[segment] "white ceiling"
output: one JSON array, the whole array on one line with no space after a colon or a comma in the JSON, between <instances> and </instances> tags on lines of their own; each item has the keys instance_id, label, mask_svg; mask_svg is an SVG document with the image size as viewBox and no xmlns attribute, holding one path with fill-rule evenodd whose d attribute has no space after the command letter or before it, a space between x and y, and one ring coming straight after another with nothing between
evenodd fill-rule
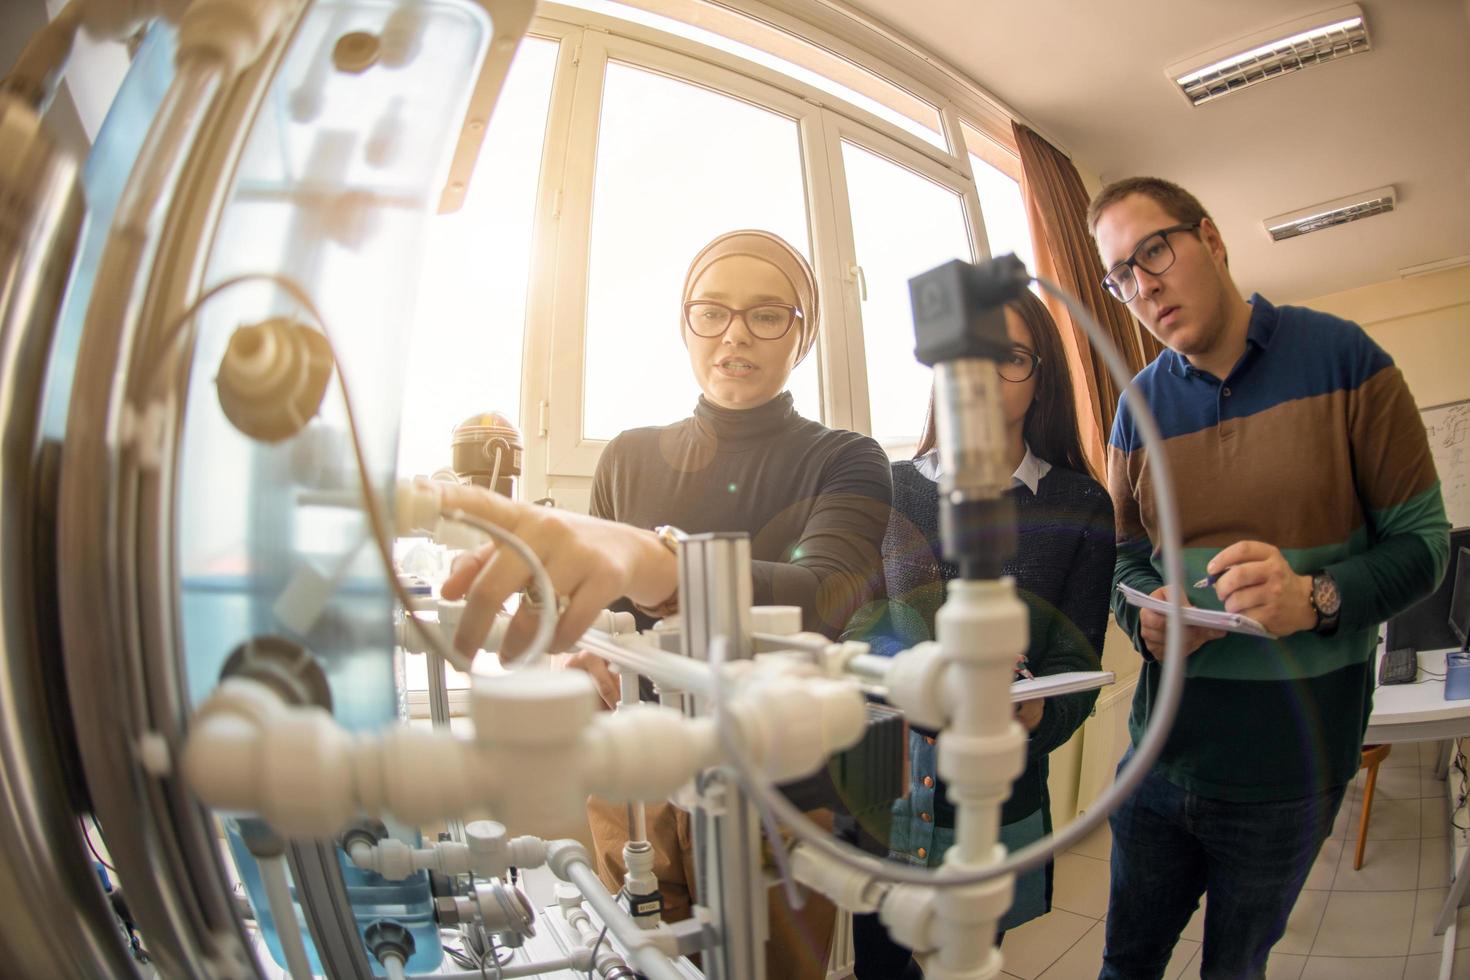
<instances>
[{"instance_id":1,"label":"white ceiling","mask_svg":"<svg viewBox=\"0 0 1470 980\"><path fill-rule=\"evenodd\" d=\"M1193 109L1164 77L1165 66L1267 28L1337 6L1329 0L849 0L850 4L889 25L958 68L1068 149L1081 170L1105 181L1142 173L1167 177L1195 192L1222 228L1239 288L1285 303L1397 278L1400 268L1470 253L1470 4L1462 0L1365 0L1372 52L1301 71ZM1280 243L1270 241L1261 219L1386 185L1398 188L1397 211Z\"/></svg>"}]
</instances>

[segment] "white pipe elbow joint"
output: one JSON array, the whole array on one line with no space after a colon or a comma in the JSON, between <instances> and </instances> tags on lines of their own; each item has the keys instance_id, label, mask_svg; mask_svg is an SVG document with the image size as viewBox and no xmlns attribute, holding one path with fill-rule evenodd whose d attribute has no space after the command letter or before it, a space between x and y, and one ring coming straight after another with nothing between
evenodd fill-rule
<instances>
[{"instance_id":1,"label":"white pipe elbow joint","mask_svg":"<svg viewBox=\"0 0 1470 980\"><path fill-rule=\"evenodd\" d=\"M792 873L798 881L826 896L842 909L855 913L872 913L878 909L884 892L883 886L875 882L871 874L855 870L851 866L835 860L805 843L794 848L791 864Z\"/></svg>"},{"instance_id":2,"label":"white pipe elbow joint","mask_svg":"<svg viewBox=\"0 0 1470 980\"><path fill-rule=\"evenodd\" d=\"M938 643L926 641L896 655L886 675L886 683L891 703L901 708L910 722L926 728L937 729L944 727L950 717L944 682L945 673L949 665Z\"/></svg>"},{"instance_id":3,"label":"white pipe elbow joint","mask_svg":"<svg viewBox=\"0 0 1470 980\"><path fill-rule=\"evenodd\" d=\"M718 760L717 737L710 719L689 719L673 708L644 704L620 708L616 713L600 713L584 735L579 756L586 790L614 801L659 801L670 795L700 770Z\"/></svg>"},{"instance_id":4,"label":"white pipe elbow joint","mask_svg":"<svg viewBox=\"0 0 1470 980\"><path fill-rule=\"evenodd\" d=\"M335 831L358 809L352 771L353 740L324 710L314 707L288 708L274 691L257 682L238 677L225 679L194 716L192 731L183 751L182 770L187 781L203 802L219 810L258 813L284 836L327 836Z\"/></svg>"},{"instance_id":5,"label":"white pipe elbow joint","mask_svg":"<svg viewBox=\"0 0 1470 980\"><path fill-rule=\"evenodd\" d=\"M353 775L353 737L337 725L329 712L319 708L300 708L284 712L261 736L261 750L266 763L259 812L284 837L331 836L358 811Z\"/></svg>"},{"instance_id":6,"label":"white pipe elbow joint","mask_svg":"<svg viewBox=\"0 0 1470 980\"><path fill-rule=\"evenodd\" d=\"M919 954L939 947L939 938L936 934L935 889L929 886L901 885L892 886L884 896L879 909L879 919L894 940Z\"/></svg>"},{"instance_id":7,"label":"white pipe elbow joint","mask_svg":"<svg viewBox=\"0 0 1470 980\"><path fill-rule=\"evenodd\" d=\"M398 727L359 744L351 762L360 808L372 813L387 813L410 826L455 815L472 802L489 798L502 783L494 771L482 771L472 765L474 748L467 742L444 731Z\"/></svg>"},{"instance_id":8,"label":"white pipe elbow joint","mask_svg":"<svg viewBox=\"0 0 1470 980\"><path fill-rule=\"evenodd\" d=\"M936 894L933 904L933 911L940 929L961 933L978 932L984 925L997 923L1005 914L1014 899L1014 876L1006 875L975 885L946 888ZM1004 851L998 847L997 861L1003 859Z\"/></svg>"},{"instance_id":9,"label":"white pipe elbow joint","mask_svg":"<svg viewBox=\"0 0 1470 980\"><path fill-rule=\"evenodd\" d=\"M508 850L511 866L523 869L533 868L542 866L546 860L546 842L540 838L528 835L514 838L510 841Z\"/></svg>"},{"instance_id":10,"label":"white pipe elbow joint","mask_svg":"<svg viewBox=\"0 0 1470 980\"><path fill-rule=\"evenodd\" d=\"M547 865L556 877L564 881L570 881L568 866L574 863L585 864L589 869L593 868L590 856L583 845L578 841L570 839L561 839L546 842Z\"/></svg>"},{"instance_id":11,"label":"white pipe elbow joint","mask_svg":"<svg viewBox=\"0 0 1470 980\"><path fill-rule=\"evenodd\" d=\"M1025 770L1027 737L1019 724L1011 721L1003 734L991 736L970 735L951 730L944 731L939 738L937 758L937 772L951 785L951 792L969 795L975 792L986 792L1003 799L1009 795L1013 782Z\"/></svg>"},{"instance_id":12,"label":"white pipe elbow joint","mask_svg":"<svg viewBox=\"0 0 1470 980\"><path fill-rule=\"evenodd\" d=\"M813 678L787 677L773 678L744 692L729 708L739 722L738 729L745 746L762 770L776 782L804 777L821 767L829 756L858 742L866 729L866 708L861 693L852 683Z\"/></svg>"}]
</instances>

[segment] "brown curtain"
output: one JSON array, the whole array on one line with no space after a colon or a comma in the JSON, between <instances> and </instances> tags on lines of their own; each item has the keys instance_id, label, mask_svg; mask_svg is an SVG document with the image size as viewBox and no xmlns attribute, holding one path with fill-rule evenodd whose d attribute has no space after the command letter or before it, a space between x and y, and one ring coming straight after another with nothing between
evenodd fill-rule
<instances>
[{"instance_id":1,"label":"brown curtain","mask_svg":"<svg viewBox=\"0 0 1470 980\"><path fill-rule=\"evenodd\" d=\"M1103 271L1085 221L1089 198L1078 172L1069 159L1030 129L1018 123L1012 125L1021 160L1023 197L1026 203L1039 276L1049 279L1080 300L1106 330L1135 374L1162 349L1152 336L1138 329L1129 311L1109 296L1101 285ZM1121 390L1082 330L1059 301L1049 295L1044 297L1060 328L1068 353L1079 410L1079 426L1085 451L1100 473L1105 471L1104 450Z\"/></svg>"}]
</instances>

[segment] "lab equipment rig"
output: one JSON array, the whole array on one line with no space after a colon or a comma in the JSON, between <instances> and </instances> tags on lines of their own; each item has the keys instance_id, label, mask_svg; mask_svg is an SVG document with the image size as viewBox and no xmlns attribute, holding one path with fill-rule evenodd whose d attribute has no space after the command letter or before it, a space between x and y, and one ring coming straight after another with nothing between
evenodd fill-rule
<instances>
[{"instance_id":1,"label":"lab equipment rig","mask_svg":"<svg viewBox=\"0 0 1470 980\"><path fill-rule=\"evenodd\" d=\"M472 673L468 729L451 730L443 665L469 666L450 646L458 606L411 593L393 571L393 537L425 533L454 548L492 539L525 549L499 529L443 507L434 483L402 483L391 468L415 257L428 220L462 201L506 69L533 12L527 0L71 0L0 83L0 484L0 909L4 975L61 977L466 976L764 979L769 889L816 890L847 912L875 912L896 939L915 950L930 980L983 980L1002 972L991 938L1010 901L1013 876L1086 835L1145 773L1163 743L1183 682L1175 609L1156 721L1118 781L1082 821L1013 855L997 844L1000 807L1024 764L1024 735L1012 719L1008 685L1028 641L1026 612L1000 569L1010 550L995 359L1007 351L1002 306L1032 280L1016 259L946 265L911 281L919 359L936 370L944 552L961 569L937 618L937 639L888 659L804 633L792 609L751 608L748 541L736 535L694 535L679 546L679 622L644 635L610 612L580 641L622 676L619 709L600 713L585 674L542 669L538 651L508 671ZM773 788L816 771L864 734L865 692L879 691L912 721L938 729L939 766L957 813L955 844L934 871L879 860L831 837ZM84 165L58 149L41 120L78 30L137 41L129 75ZM699 902L686 922L662 923L642 806L669 800L692 813ZM582 820L589 793L629 806L624 887L611 895L581 843L561 837ZM404 724L397 662L407 651L430 658L432 727ZM1182 581L1168 473L1156 471L1168 582ZM541 568L531 589L543 649L557 611ZM554 900L536 907L517 882L538 867L555 876ZM1085 310L1061 293L1125 384L1129 377ZM1146 405L1128 389L1147 441L1159 445ZM639 701L639 677L657 685L659 704ZM420 827L441 823L444 839L424 840Z\"/></svg>"}]
</instances>

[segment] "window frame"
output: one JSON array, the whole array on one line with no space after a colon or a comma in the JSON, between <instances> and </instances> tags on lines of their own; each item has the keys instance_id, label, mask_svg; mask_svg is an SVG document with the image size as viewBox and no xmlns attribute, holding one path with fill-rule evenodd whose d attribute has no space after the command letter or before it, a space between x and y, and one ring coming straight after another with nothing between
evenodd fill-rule
<instances>
[{"instance_id":1,"label":"window frame","mask_svg":"<svg viewBox=\"0 0 1470 980\"><path fill-rule=\"evenodd\" d=\"M970 250L969 261L988 255L978 197L972 177L967 173L960 175L948 166L937 167L922 154L915 153L912 147L870 130L832 112L826 119L827 154L834 162L831 178L834 207L838 220L839 268L844 270L842 295L845 308L843 320L846 352L847 400L851 424L843 426L869 435L872 431L865 336L861 309L863 284L852 219L851 201L841 147L843 142L851 143L950 191L959 198Z\"/></svg>"},{"instance_id":2,"label":"window frame","mask_svg":"<svg viewBox=\"0 0 1470 980\"><path fill-rule=\"evenodd\" d=\"M794 119L798 127L813 265L823 295L823 335L816 348L823 422L834 427L871 433L859 281L841 146L844 138L958 194L963 201L972 261L989 255L981 209L956 104L898 72L880 71L881 76L939 108L948 153L875 115L770 68L660 30L573 7L544 2L528 33L560 43L543 151L524 330L521 411L526 445L522 481L525 499L554 498L559 506L586 510L592 474L606 441L583 438L582 426L592 203L606 64L611 59L738 99ZM791 32L873 71L873 58L854 57L852 46ZM964 121L986 137L995 137L967 111Z\"/></svg>"}]
</instances>

